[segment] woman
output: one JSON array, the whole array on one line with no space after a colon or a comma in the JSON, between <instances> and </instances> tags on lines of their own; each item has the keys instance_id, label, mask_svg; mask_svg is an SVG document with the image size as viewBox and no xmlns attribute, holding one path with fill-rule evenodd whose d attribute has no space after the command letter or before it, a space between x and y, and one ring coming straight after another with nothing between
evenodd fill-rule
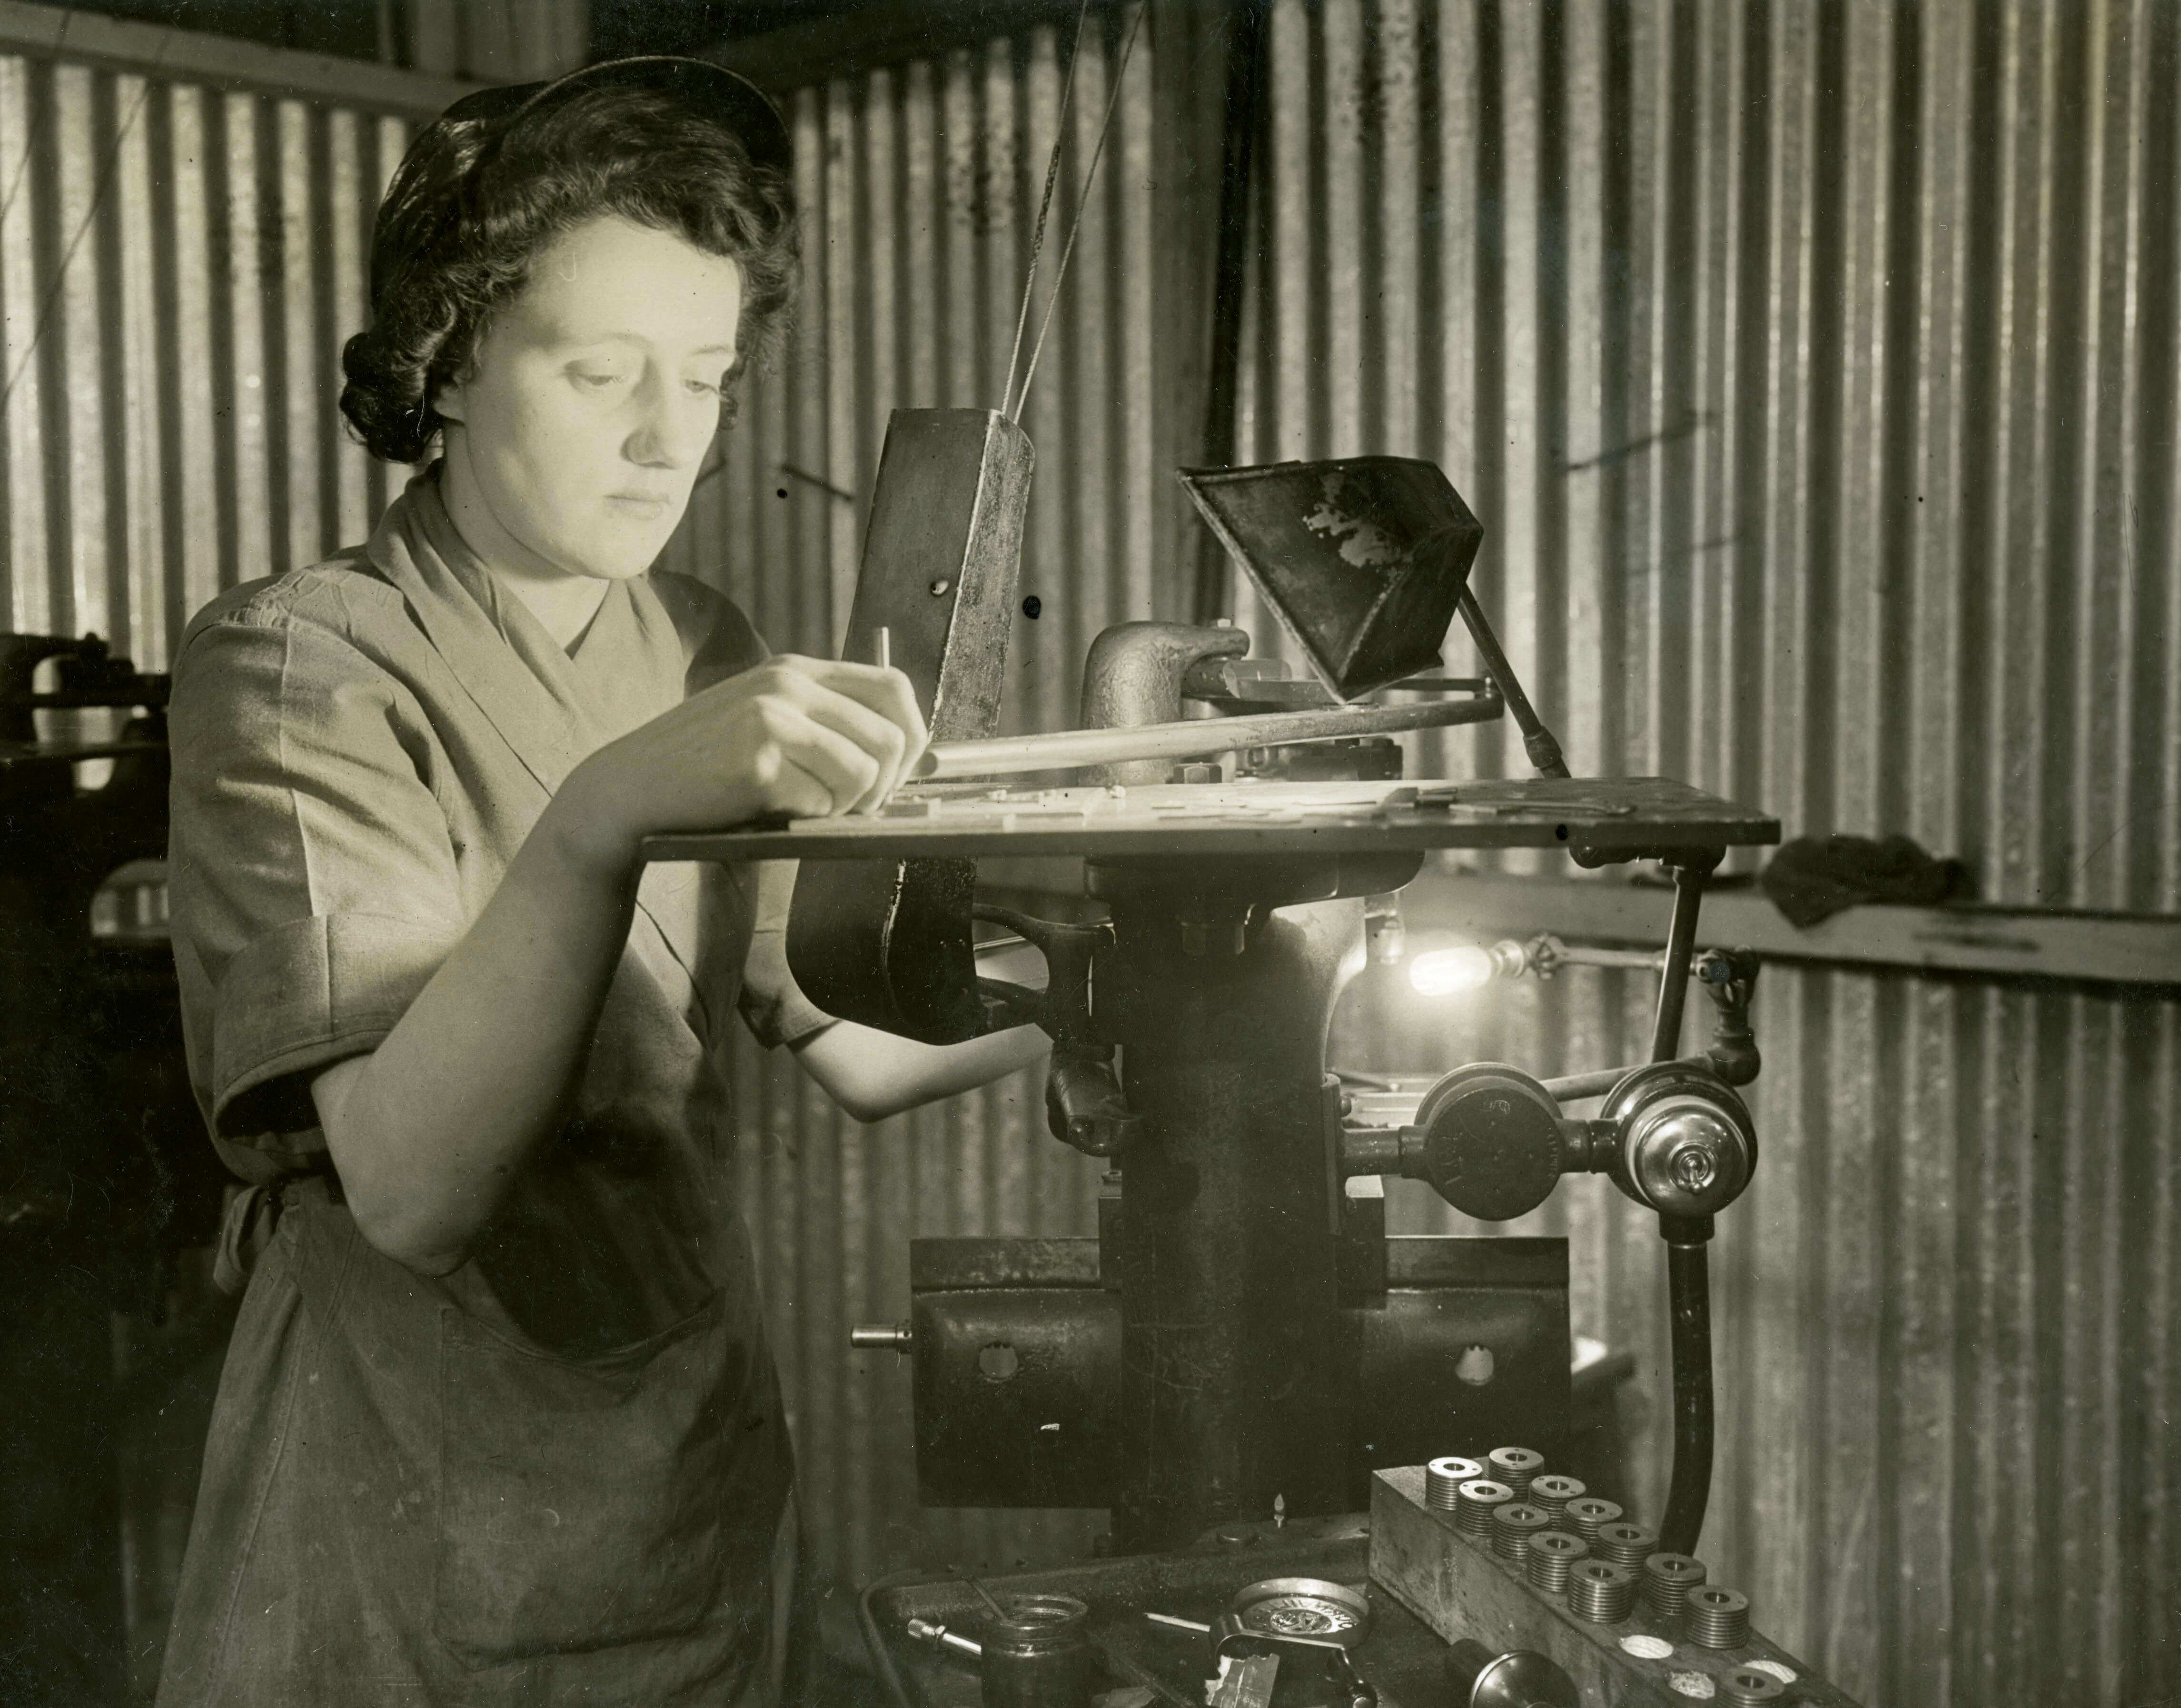
<instances>
[{"instance_id":1,"label":"woman","mask_svg":"<svg viewBox=\"0 0 2181 1708\"><path fill-rule=\"evenodd\" d=\"M875 666L768 656L739 611L695 582L648 570L680 518L729 388L787 310L796 262L787 135L764 97L716 67L654 58L464 99L416 140L381 208L372 262L373 328L350 343L343 408L374 455L411 463L440 448L362 548L219 597L192 622L176 660L170 884L191 1073L220 1153L254 1187L230 1215L222 1269L247 1288L223 1379L163 1678L162 1705L516 1703L770 1704L780 1700L794 1545L789 1454L733 1180L732 1102L720 1062L731 1007L865 1119L980 1083L1033 1059L1043 1040L1027 1029L942 1051L830 1021L796 991L780 945L792 870L639 865L647 834L876 807L922 748L925 729L907 679Z\"/></svg>"}]
</instances>

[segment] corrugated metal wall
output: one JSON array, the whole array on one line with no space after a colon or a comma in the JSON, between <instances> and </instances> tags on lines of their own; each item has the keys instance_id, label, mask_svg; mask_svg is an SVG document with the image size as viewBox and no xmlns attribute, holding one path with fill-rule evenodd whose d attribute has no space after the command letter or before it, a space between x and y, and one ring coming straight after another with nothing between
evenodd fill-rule
<instances>
[{"instance_id":1,"label":"corrugated metal wall","mask_svg":"<svg viewBox=\"0 0 2181 1708\"><path fill-rule=\"evenodd\" d=\"M1441 461L1490 530L1478 585L1579 771L1666 773L1767 805L1795 832L1902 831L1969 862L1995 900L2172 913L2181 900L2181 519L2176 516L2181 14L2167 4L1289 3L1273 8L1273 152L1265 185L1250 445L1258 458L1399 450ZM1753 1596L1760 1623L1869 1701L2089 1705L2164 1700L2178 1686L2181 1363L2174 1198L2181 1032L2173 1002L1775 967L1760 991L1762 1169L1716 1250L1723 1449L1708 1556ZM1549 1071L1640 1054L1643 992L1593 975L1526 992L1432 1038L1396 1001L1360 992L1344 1028L1362 1066L1497 1056ZM1593 1182L1545 1219L1575 1238L1578 1328L1637 1350L1663 1402L1665 1351L1655 1234ZM1450 755L1489 771L1521 758L1489 726ZM1663 1444L1637 1507L1662 1505Z\"/></svg>"},{"instance_id":2,"label":"corrugated metal wall","mask_svg":"<svg viewBox=\"0 0 2181 1708\"><path fill-rule=\"evenodd\" d=\"M1255 457L1394 450L1441 460L1491 531L1479 586L1580 770L1669 771L1767 804L1795 831L1902 829L1973 862L1991 897L2050 904L2181 909L2181 520L2176 514L2180 17L2166 3L1867 5L1283 2L1276 6L1244 445ZM2181 1035L2171 1003L1774 967L1762 992L1764 1168L1718 1247L1723 1457L1708 1556L1754 1596L1760 1622L1872 1702L2142 1703L2176 1689L2180 1294L2174 1273ZM387 487L334 428L336 351L360 316L360 247L400 120L99 69L0 56L0 288L8 392L0 447L10 626L103 628L148 662L223 581L301 561L362 532ZM801 340L724 444L676 560L717 575L779 645L825 649L842 619L887 409L996 401L1066 47L1044 33L803 91L794 102L813 265ZM1083 1542L1093 1520L915 1512L903 1369L844 1347L848 1323L901 1315L912 1232L1088 1230L1092 1169L1044 1138L1035 1084L1018 1082L868 1131L833 1116L785 1061L748 1054L747 1179L776 1302L820 1552L850 1576L907 1557L997 1564ZM1159 19L1146 26L1027 425L1041 456L1024 577L1045 614L1019 625L1010 682L1020 726L1067 723L1082 648L1104 622L1188 605L1157 525L1177 403L1156 360L1158 242L1140 196L1151 178ZM1492 1054L1546 1071L1628 1056L1643 998L1610 976L1571 976L1476 1012L1423 1018L1373 985L1356 992L1337 1029L1347 1060L1411 1068ZM1576 1186L1548 1219L1576 1239L1579 1327L1638 1351L1663 1392L1655 1241L1637 1217ZM1118 58L1118 19L1096 20L1068 122L1079 170ZM1506 750L1489 729L1451 743L1449 769L1499 769Z\"/></svg>"},{"instance_id":3,"label":"corrugated metal wall","mask_svg":"<svg viewBox=\"0 0 2181 1708\"><path fill-rule=\"evenodd\" d=\"M0 508L4 508L6 623L14 630L102 633L147 667L162 667L188 616L225 584L307 562L366 533L389 495L389 473L338 430L339 347L363 322L363 263L378 197L406 141L400 119L37 58L0 56Z\"/></svg>"}]
</instances>

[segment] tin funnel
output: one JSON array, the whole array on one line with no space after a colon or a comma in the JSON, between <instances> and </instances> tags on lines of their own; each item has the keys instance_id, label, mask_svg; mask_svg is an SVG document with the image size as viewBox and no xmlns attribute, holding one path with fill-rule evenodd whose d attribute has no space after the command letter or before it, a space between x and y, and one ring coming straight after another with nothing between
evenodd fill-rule
<instances>
[{"instance_id":1,"label":"tin funnel","mask_svg":"<svg viewBox=\"0 0 2181 1708\"><path fill-rule=\"evenodd\" d=\"M1177 472L1199 510L1303 650L1319 678L1344 701L1438 666L1443 638L1460 605L1484 531L1438 466L1420 460L1376 456L1342 460Z\"/></svg>"}]
</instances>

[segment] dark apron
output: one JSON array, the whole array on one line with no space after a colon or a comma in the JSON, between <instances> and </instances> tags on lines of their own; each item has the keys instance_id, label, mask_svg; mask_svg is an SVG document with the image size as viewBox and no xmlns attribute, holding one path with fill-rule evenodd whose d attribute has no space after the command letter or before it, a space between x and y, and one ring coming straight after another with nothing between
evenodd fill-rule
<instances>
[{"instance_id":1,"label":"dark apron","mask_svg":"<svg viewBox=\"0 0 2181 1708\"><path fill-rule=\"evenodd\" d=\"M752 1289L724 1290L662 1332L592 1358L557 1357L466 1298L461 1272L443 1282L415 1274L368 1246L323 1176L244 1194L230 1213L224 1258L230 1274L257 1248L222 1381L159 1701L162 1708L322 1704L698 1704L752 1708L780 1701L796 1570L787 1438Z\"/></svg>"}]
</instances>

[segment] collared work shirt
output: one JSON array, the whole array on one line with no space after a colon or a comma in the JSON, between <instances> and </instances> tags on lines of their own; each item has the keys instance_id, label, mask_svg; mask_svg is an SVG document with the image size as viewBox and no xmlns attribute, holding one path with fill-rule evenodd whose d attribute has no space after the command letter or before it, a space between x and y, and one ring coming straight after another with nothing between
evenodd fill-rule
<instances>
[{"instance_id":1,"label":"collared work shirt","mask_svg":"<svg viewBox=\"0 0 2181 1708\"><path fill-rule=\"evenodd\" d=\"M615 584L578 644L564 651L467 550L427 473L409 486L364 549L222 595L192 622L178 656L170 725L174 768L169 885L190 1074L215 1142L230 1166L284 1206L251 1278L222 1381L160 1694L163 1708L313 1703L770 1703L790 1517L788 1450L733 1177L733 1111L721 1032L737 1008L765 1042L790 1042L826 1023L793 988L780 943L792 869L650 866L566 1125L533 1161L467 1263L444 1280L418 1276L367 1245L338 1198L307 1089L315 1073L378 1046L476 918L561 780L588 754L765 655L740 612L698 583L661 573Z\"/></svg>"}]
</instances>

